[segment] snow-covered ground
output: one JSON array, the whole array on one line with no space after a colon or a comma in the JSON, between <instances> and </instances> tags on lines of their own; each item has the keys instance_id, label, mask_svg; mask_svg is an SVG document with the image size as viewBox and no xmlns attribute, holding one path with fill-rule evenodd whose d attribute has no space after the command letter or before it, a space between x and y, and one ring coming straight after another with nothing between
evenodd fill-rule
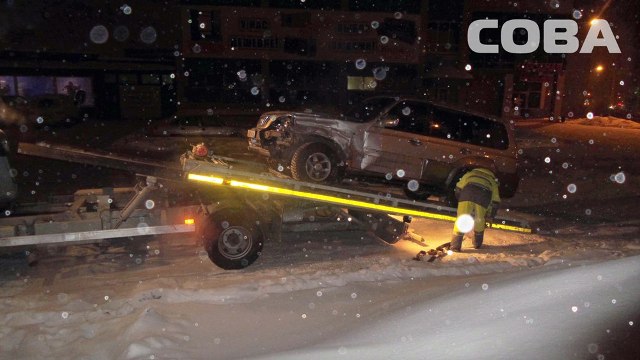
<instances>
[{"instance_id":1,"label":"snow-covered ground","mask_svg":"<svg viewBox=\"0 0 640 360\"><path fill-rule=\"evenodd\" d=\"M175 236L154 239L142 244L115 243L106 249L90 245L53 249L34 267L27 267L20 259L0 258L0 358L151 359L303 358L396 359L640 359L640 281L640 221L637 213L640 130L585 125L572 121L560 124L526 123L519 127L524 180L517 196L507 201L502 211L527 217L541 232L532 236L488 229L485 248L475 251L466 240L462 251L432 263L411 260L417 252L449 241L451 223L417 219L412 223L410 236L394 245L387 245L361 232L288 233L279 242L267 242L258 261L242 271L223 271L212 265L196 239Z\"/></svg>"}]
</instances>

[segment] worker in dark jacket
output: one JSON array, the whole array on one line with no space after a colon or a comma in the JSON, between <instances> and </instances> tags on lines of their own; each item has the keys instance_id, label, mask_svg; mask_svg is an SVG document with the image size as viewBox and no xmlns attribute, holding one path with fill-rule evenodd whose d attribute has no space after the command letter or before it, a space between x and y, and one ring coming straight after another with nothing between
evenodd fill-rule
<instances>
[{"instance_id":1,"label":"worker in dark jacket","mask_svg":"<svg viewBox=\"0 0 640 360\"><path fill-rule=\"evenodd\" d=\"M455 190L458 201L457 215L459 220L464 215L470 215L473 219L474 238L473 243L474 248L478 249L482 246L486 221L488 218L492 219L496 213L500 202L499 189L499 182L491 170L484 168L475 168L464 175L457 184ZM456 221L451 242L450 250L459 252L463 241L464 233L459 227L459 221ZM468 232L471 229L462 229Z\"/></svg>"}]
</instances>

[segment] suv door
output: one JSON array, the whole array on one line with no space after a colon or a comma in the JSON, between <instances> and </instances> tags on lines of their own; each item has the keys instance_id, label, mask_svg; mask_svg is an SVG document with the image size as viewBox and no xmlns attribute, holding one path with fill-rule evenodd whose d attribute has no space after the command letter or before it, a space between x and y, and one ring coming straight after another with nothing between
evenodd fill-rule
<instances>
[{"instance_id":1,"label":"suv door","mask_svg":"<svg viewBox=\"0 0 640 360\"><path fill-rule=\"evenodd\" d=\"M423 155L426 159L422 179L425 183L433 185L437 187L443 188L449 175L455 168L455 164L460 161L463 157L473 155L474 152L465 144L460 142L462 129L467 125L461 114L459 117L454 113L434 107L429 113L427 119L427 128L425 133L428 137L428 146L423 148Z\"/></svg>"},{"instance_id":2,"label":"suv door","mask_svg":"<svg viewBox=\"0 0 640 360\"><path fill-rule=\"evenodd\" d=\"M424 156L429 160L425 162L425 169L423 173L423 180L427 183L445 186L449 175L457 169L465 167L474 167L480 165L493 167L496 159L500 157L501 151L508 148L509 142L504 125L481 117L440 108L434 107L428 118L428 125L429 146L424 149Z\"/></svg>"},{"instance_id":3,"label":"suv door","mask_svg":"<svg viewBox=\"0 0 640 360\"><path fill-rule=\"evenodd\" d=\"M364 154L360 170L370 171L382 174L390 174L411 179L420 179L423 172L424 162L423 150L428 141L424 135L427 115L430 109L428 104L415 101L401 101L393 106L386 114L382 114L374 124L365 131L363 148Z\"/></svg>"}]
</instances>

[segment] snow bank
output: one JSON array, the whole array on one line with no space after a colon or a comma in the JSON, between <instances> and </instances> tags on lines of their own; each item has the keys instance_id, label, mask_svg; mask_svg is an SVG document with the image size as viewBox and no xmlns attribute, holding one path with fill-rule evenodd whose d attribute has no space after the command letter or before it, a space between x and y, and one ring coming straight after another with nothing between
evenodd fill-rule
<instances>
[{"instance_id":1,"label":"snow bank","mask_svg":"<svg viewBox=\"0 0 640 360\"><path fill-rule=\"evenodd\" d=\"M291 358L320 359L334 358L381 359L395 358L412 359L437 358L484 359L543 358L547 359L586 358L632 358L620 350L632 348L637 338L619 342L631 334L638 334L636 321L640 308L637 298L640 294L640 284L636 281L640 274L640 259L636 257L617 261L551 271L544 270L526 274L519 273L507 278L484 277L466 282L463 286L458 282L451 282L452 290L446 296L438 297L428 296L429 282L412 283L416 303L407 312L402 306L373 319L364 319L357 332L348 331L334 334L328 339L299 349L258 357L262 359L287 359Z\"/></svg>"},{"instance_id":2,"label":"snow bank","mask_svg":"<svg viewBox=\"0 0 640 360\"><path fill-rule=\"evenodd\" d=\"M574 124L603 127L613 127L627 129L631 129L640 130L640 123L630 120L615 117L607 116L594 116L592 119L584 118L573 120L568 120L568 123Z\"/></svg>"}]
</instances>

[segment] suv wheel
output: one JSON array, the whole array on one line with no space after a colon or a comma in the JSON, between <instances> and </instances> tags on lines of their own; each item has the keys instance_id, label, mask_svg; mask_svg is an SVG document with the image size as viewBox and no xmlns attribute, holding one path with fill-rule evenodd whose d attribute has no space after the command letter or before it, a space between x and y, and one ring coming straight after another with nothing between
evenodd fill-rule
<instances>
[{"instance_id":1,"label":"suv wheel","mask_svg":"<svg viewBox=\"0 0 640 360\"><path fill-rule=\"evenodd\" d=\"M428 199L431 194L423 185L420 185L420 186L417 190L413 191L409 189L407 185L406 184L403 188L405 194L409 199L419 201L424 201Z\"/></svg>"},{"instance_id":2,"label":"suv wheel","mask_svg":"<svg viewBox=\"0 0 640 360\"><path fill-rule=\"evenodd\" d=\"M313 143L308 145L300 147L294 154L291 161L291 173L293 178L297 180L315 182L330 182L336 180L338 171L337 166L336 157L333 151L325 145L317 143Z\"/></svg>"},{"instance_id":3,"label":"suv wheel","mask_svg":"<svg viewBox=\"0 0 640 360\"><path fill-rule=\"evenodd\" d=\"M449 206L454 208L458 206L458 200L455 193L455 189L457 184L462 177L466 173L472 169L460 169L446 190L446 193L444 194L443 201Z\"/></svg>"}]
</instances>

